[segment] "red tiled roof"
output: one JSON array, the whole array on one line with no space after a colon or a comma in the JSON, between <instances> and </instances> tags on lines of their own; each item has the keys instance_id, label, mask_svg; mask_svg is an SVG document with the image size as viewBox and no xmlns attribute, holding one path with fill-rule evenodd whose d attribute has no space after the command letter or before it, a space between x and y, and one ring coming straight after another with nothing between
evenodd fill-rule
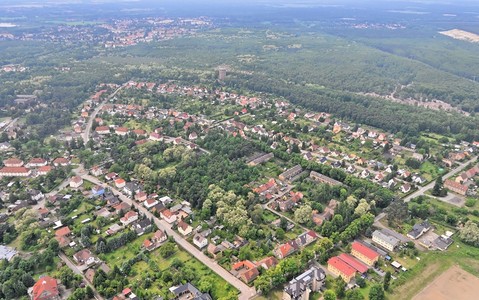
<instances>
[{"instance_id":1,"label":"red tiled roof","mask_svg":"<svg viewBox=\"0 0 479 300\"><path fill-rule=\"evenodd\" d=\"M165 218L169 218L173 216L171 215L173 215L169 209L166 209L161 212L161 213Z\"/></svg>"},{"instance_id":2,"label":"red tiled roof","mask_svg":"<svg viewBox=\"0 0 479 300\"><path fill-rule=\"evenodd\" d=\"M64 227L63 227L57 230L56 229L55 236L65 236L71 233L71 232L68 226Z\"/></svg>"},{"instance_id":3,"label":"red tiled roof","mask_svg":"<svg viewBox=\"0 0 479 300\"><path fill-rule=\"evenodd\" d=\"M51 277L47 276L43 276L37 281L33 287L33 291L32 295L34 300L38 300L49 299L59 295L57 280Z\"/></svg>"},{"instance_id":4,"label":"red tiled roof","mask_svg":"<svg viewBox=\"0 0 479 300\"><path fill-rule=\"evenodd\" d=\"M241 275L243 277L244 281L248 283L255 279L259 274L259 272L257 268L252 268L245 272Z\"/></svg>"},{"instance_id":5,"label":"red tiled roof","mask_svg":"<svg viewBox=\"0 0 479 300\"><path fill-rule=\"evenodd\" d=\"M39 172L43 172L47 173L51 171L52 169L52 167L50 166L43 166L39 168L38 169Z\"/></svg>"},{"instance_id":6,"label":"red tiled roof","mask_svg":"<svg viewBox=\"0 0 479 300\"><path fill-rule=\"evenodd\" d=\"M265 265L267 269L278 264L278 260L274 257L270 256L272 257L267 257L259 261L258 261L256 265L259 266Z\"/></svg>"},{"instance_id":7,"label":"red tiled roof","mask_svg":"<svg viewBox=\"0 0 479 300\"><path fill-rule=\"evenodd\" d=\"M355 242L352 243L352 249L360 253L369 259L373 260L380 256L379 255L376 251L375 251L366 246L361 243L355 241Z\"/></svg>"},{"instance_id":8,"label":"red tiled roof","mask_svg":"<svg viewBox=\"0 0 479 300\"><path fill-rule=\"evenodd\" d=\"M22 165L23 163L23 161L17 158L11 158L7 159L3 161L4 165Z\"/></svg>"},{"instance_id":9,"label":"red tiled roof","mask_svg":"<svg viewBox=\"0 0 479 300\"><path fill-rule=\"evenodd\" d=\"M238 262L233 265L233 269L236 270L243 268L250 269L256 268L256 265L250 261L249 260L246 260Z\"/></svg>"},{"instance_id":10,"label":"red tiled roof","mask_svg":"<svg viewBox=\"0 0 479 300\"><path fill-rule=\"evenodd\" d=\"M444 186L447 188L450 188L460 190L467 193L468 187L452 180L449 180L449 179L444 182Z\"/></svg>"},{"instance_id":11,"label":"red tiled roof","mask_svg":"<svg viewBox=\"0 0 479 300\"><path fill-rule=\"evenodd\" d=\"M94 130L97 132L109 131L109 127L107 126L99 126Z\"/></svg>"},{"instance_id":12,"label":"red tiled roof","mask_svg":"<svg viewBox=\"0 0 479 300\"><path fill-rule=\"evenodd\" d=\"M129 288L125 288L122 292L122 294L126 296L132 292L133 291Z\"/></svg>"},{"instance_id":13,"label":"red tiled roof","mask_svg":"<svg viewBox=\"0 0 479 300\"><path fill-rule=\"evenodd\" d=\"M0 170L0 174L7 174L20 173L27 174L31 171L30 170L24 167L5 167Z\"/></svg>"},{"instance_id":14,"label":"red tiled roof","mask_svg":"<svg viewBox=\"0 0 479 300\"><path fill-rule=\"evenodd\" d=\"M338 270L343 274L348 277L353 275L356 271L350 266L342 260L337 257L333 257L328 260L328 265L330 265L337 269Z\"/></svg>"},{"instance_id":15,"label":"red tiled roof","mask_svg":"<svg viewBox=\"0 0 479 300\"><path fill-rule=\"evenodd\" d=\"M148 239L147 239L143 242L143 246L146 248L149 248L152 244L152 242Z\"/></svg>"},{"instance_id":16,"label":"red tiled roof","mask_svg":"<svg viewBox=\"0 0 479 300\"><path fill-rule=\"evenodd\" d=\"M178 228L180 228L184 231L190 226L186 223L182 221L181 221L179 222L178 223Z\"/></svg>"},{"instance_id":17,"label":"red tiled roof","mask_svg":"<svg viewBox=\"0 0 479 300\"><path fill-rule=\"evenodd\" d=\"M46 160L42 158L32 158L29 162L28 164L42 164L46 163Z\"/></svg>"},{"instance_id":18,"label":"red tiled roof","mask_svg":"<svg viewBox=\"0 0 479 300\"><path fill-rule=\"evenodd\" d=\"M368 271L368 267L356 259L352 256L348 254L344 253L343 253L338 256L339 258L340 259L359 272L359 273L363 274L367 272Z\"/></svg>"}]
</instances>

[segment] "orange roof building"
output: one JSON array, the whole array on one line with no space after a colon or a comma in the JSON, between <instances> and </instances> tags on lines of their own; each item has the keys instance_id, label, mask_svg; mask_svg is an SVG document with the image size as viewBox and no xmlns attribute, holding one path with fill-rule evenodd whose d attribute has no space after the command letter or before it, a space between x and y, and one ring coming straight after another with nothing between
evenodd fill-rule
<instances>
[{"instance_id":1,"label":"orange roof building","mask_svg":"<svg viewBox=\"0 0 479 300\"><path fill-rule=\"evenodd\" d=\"M32 292L32 300L60 300L60 293L59 293L57 280L51 277L47 276L42 276L44 277L40 277L33 287Z\"/></svg>"},{"instance_id":2,"label":"orange roof building","mask_svg":"<svg viewBox=\"0 0 479 300\"><path fill-rule=\"evenodd\" d=\"M356 270L349 265L338 257L333 257L328 260L328 270L332 273L338 276L341 276L345 282L349 283L351 280L356 274Z\"/></svg>"}]
</instances>

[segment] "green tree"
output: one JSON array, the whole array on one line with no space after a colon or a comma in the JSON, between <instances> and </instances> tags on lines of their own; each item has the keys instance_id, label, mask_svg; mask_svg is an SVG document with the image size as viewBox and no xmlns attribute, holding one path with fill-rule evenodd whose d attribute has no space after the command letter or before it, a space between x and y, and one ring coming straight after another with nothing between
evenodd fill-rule
<instances>
[{"instance_id":1,"label":"green tree","mask_svg":"<svg viewBox=\"0 0 479 300\"><path fill-rule=\"evenodd\" d=\"M312 207L306 204L297 209L296 210L294 213L294 220L301 224L304 224L311 220L312 212Z\"/></svg>"},{"instance_id":2,"label":"green tree","mask_svg":"<svg viewBox=\"0 0 479 300\"><path fill-rule=\"evenodd\" d=\"M160 255L164 258L170 257L171 255L175 253L175 244L170 242L168 242L161 246L159 251Z\"/></svg>"},{"instance_id":3,"label":"green tree","mask_svg":"<svg viewBox=\"0 0 479 300\"><path fill-rule=\"evenodd\" d=\"M391 279L391 272L389 271L387 271L383 280L383 287L386 292L389 288Z\"/></svg>"},{"instance_id":4,"label":"green tree","mask_svg":"<svg viewBox=\"0 0 479 300\"><path fill-rule=\"evenodd\" d=\"M470 220L464 224L463 228L460 229L459 238L464 242L468 244L473 245L477 247L479 246L479 229L478 225L474 222Z\"/></svg>"},{"instance_id":5,"label":"green tree","mask_svg":"<svg viewBox=\"0 0 479 300\"><path fill-rule=\"evenodd\" d=\"M337 296L334 291L330 290L326 290L323 295L323 299L326 300L336 300L337 298Z\"/></svg>"},{"instance_id":6,"label":"green tree","mask_svg":"<svg viewBox=\"0 0 479 300\"><path fill-rule=\"evenodd\" d=\"M378 284L376 284L372 286L369 292L369 300L385 300L385 294L382 286Z\"/></svg>"},{"instance_id":7,"label":"green tree","mask_svg":"<svg viewBox=\"0 0 479 300\"><path fill-rule=\"evenodd\" d=\"M359 289L352 289L354 290L350 290L346 291L344 300L364 300L364 296L361 293Z\"/></svg>"},{"instance_id":8,"label":"green tree","mask_svg":"<svg viewBox=\"0 0 479 300\"><path fill-rule=\"evenodd\" d=\"M445 191L443 185L443 181L441 176L439 176L436 180L436 181L431 193L434 196L445 196Z\"/></svg>"}]
</instances>

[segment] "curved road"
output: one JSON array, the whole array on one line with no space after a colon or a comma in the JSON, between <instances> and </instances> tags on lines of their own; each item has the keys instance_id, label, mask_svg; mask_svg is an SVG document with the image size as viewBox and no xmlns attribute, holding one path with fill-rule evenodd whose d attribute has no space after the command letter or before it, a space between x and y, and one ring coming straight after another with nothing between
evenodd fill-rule
<instances>
[{"instance_id":1,"label":"curved road","mask_svg":"<svg viewBox=\"0 0 479 300\"><path fill-rule=\"evenodd\" d=\"M168 235L174 238L175 242L200 261L241 292L237 299L244 300L251 299L256 293L254 288L250 287L234 276L226 270L204 254L194 246L187 241L175 231L171 229L171 226L165 221L156 217L144 207L138 204L138 203L127 197L116 189L110 186L110 188L114 194L118 196L120 200L136 208L148 218L152 219L154 221L158 228L164 230ZM81 177L86 180L98 185L104 186L105 184L94 177L86 174L82 174Z\"/></svg>"},{"instance_id":2,"label":"curved road","mask_svg":"<svg viewBox=\"0 0 479 300\"><path fill-rule=\"evenodd\" d=\"M103 106L111 99L116 96L116 94L125 86L121 86L115 90L111 95L107 97L107 99L97 106L93 112L90 116L86 126L85 130L82 134L82 137L85 145L90 139L91 131L93 123L93 121L96 117L96 116Z\"/></svg>"}]
</instances>

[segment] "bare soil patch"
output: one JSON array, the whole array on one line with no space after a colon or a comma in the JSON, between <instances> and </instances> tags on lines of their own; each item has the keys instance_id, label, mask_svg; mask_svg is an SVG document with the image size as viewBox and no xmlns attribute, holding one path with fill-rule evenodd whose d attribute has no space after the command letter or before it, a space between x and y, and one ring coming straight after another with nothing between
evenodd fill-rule
<instances>
[{"instance_id":1,"label":"bare soil patch","mask_svg":"<svg viewBox=\"0 0 479 300\"><path fill-rule=\"evenodd\" d=\"M416 300L448 300L452 299L457 300L465 300L478 299L476 295L479 295L479 278L465 271L457 266L453 266L438 277L418 294L411 299Z\"/></svg>"},{"instance_id":2,"label":"bare soil patch","mask_svg":"<svg viewBox=\"0 0 479 300\"><path fill-rule=\"evenodd\" d=\"M456 39L470 42L475 43L479 43L479 35L471 32L469 32L462 30L457 29L453 29L453 30L439 32L439 33L452 38Z\"/></svg>"}]
</instances>

